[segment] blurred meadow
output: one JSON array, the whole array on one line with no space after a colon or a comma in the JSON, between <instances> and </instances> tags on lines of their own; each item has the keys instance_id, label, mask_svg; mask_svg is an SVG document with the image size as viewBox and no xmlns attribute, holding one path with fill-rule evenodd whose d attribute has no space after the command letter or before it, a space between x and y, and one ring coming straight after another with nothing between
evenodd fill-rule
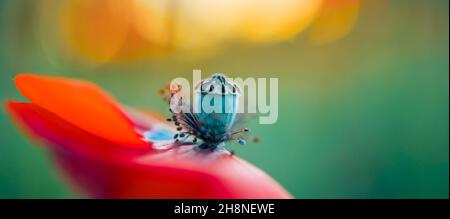
<instances>
[{"instance_id":1,"label":"blurred meadow","mask_svg":"<svg viewBox=\"0 0 450 219\"><path fill-rule=\"evenodd\" d=\"M244 146L230 145L238 155L266 171L297 198L449 198L449 2L445 0L243 0L173 0L169 1L141 0L120 1L116 0L89 1L85 0L0 0L0 101L11 99L24 100L13 84L13 76L21 71L78 78L94 82L109 92L121 102L131 106L150 109L168 115L167 107L157 92L175 77L191 78L193 69L201 69L203 78L217 71L231 77L279 77L279 121L272 125L259 125L256 120L247 125L262 139L259 143L250 143ZM0 198L72 198L78 196L65 182L42 147L32 144L15 126L2 107L0 111Z\"/></svg>"}]
</instances>

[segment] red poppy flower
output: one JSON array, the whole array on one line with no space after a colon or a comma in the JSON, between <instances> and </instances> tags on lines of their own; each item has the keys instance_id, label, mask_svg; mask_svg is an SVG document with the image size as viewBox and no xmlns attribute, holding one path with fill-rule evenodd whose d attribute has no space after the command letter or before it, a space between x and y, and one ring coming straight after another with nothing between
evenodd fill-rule
<instances>
[{"instance_id":1,"label":"red poppy flower","mask_svg":"<svg viewBox=\"0 0 450 219\"><path fill-rule=\"evenodd\" d=\"M31 74L21 74L15 77L16 87L32 102L18 102L10 101L6 103L6 108L17 124L34 139L44 144L61 169L63 174L84 194L98 198L293 198L288 192L264 172L251 164L229 153L226 149L220 148L213 151L196 150L195 146L185 146L164 148L157 146L172 137L174 132L156 113L151 113L128 108L121 105L105 92L91 83L73 79L39 76Z\"/></svg>"}]
</instances>

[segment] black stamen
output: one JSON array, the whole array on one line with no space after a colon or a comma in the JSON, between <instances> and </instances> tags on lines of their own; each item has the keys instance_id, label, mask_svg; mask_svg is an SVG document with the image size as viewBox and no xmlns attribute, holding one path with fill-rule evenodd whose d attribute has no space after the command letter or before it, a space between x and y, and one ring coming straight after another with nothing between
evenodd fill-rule
<instances>
[{"instance_id":1,"label":"black stamen","mask_svg":"<svg viewBox=\"0 0 450 219\"><path fill-rule=\"evenodd\" d=\"M177 131L181 131L182 129L182 127L177 127L176 129Z\"/></svg>"},{"instance_id":2,"label":"black stamen","mask_svg":"<svg viewBox=\"0 0 450 219\"><path fill-rule=\"evenodd\" d=\"M210 92L212 92L214 89L214 85L211 85L209 91Z\"/></svg>"}]
</instances>

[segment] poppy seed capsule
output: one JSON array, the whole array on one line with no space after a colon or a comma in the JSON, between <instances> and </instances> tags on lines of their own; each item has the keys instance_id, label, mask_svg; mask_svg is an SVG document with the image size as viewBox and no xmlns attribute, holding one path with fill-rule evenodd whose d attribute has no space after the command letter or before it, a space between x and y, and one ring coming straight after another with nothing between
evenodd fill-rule
<instances>
[{"instance_id":1,"label":"poppy seed capsule","mask_svg":"<svg viewBox=\"0 0 450 219\"><path fill-rule=\"evenodd\" d=\"M198 111L196 115L203 124L202 127L208 130L213 141L219 141L222 136L226 134L234 124L238 107L239 98L240 92L236 85L222 74L215 74L204 80L197 85L195 90L196 94L194 104L196 104ZM207 91L201 89L202 85L211 88ZM206 130L199 130L204 132L208 131Z\"/></svg>"},{"instance_id":2,"label":"poppy seed capsule","mask_svg":"<svg viewBox=\"0 0 450 219\"><path fill-rule=\"evenodd\" d=\"M195 85L194 96L192 104L188 101L182 101L182 99L177 99L173 96L170 102L171 107L173 106L185 109L192 109L187 111L172 112L172 120L177 126L176 130L180 132L182 130L186 135L179 133L177 140L186 144L195 144L201 149L213 150L224 145L226 141L236 140L235 136L243 132L247 132L249 129L232 130L234 125L239 102L240 90L238 86L231 80L220 74L215 74Z\"/></svg>"}]
</instances>

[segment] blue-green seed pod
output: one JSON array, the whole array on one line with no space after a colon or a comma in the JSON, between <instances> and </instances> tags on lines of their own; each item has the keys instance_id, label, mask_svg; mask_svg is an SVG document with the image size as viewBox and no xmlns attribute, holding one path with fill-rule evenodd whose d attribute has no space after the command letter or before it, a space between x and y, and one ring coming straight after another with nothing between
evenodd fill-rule
<instances>
[{"instance_id":1,"label":"blue-green seed pod","mask_svg":"<svg viewBox=\"0 0 450 219\"><path fill-rule=\"evenodd\" d=\"M206 136L210 136L212 141L216 140L229 132L235 121L239 100L240 92L238 86L221 74L214 74L209 78L202 81L195 88L196 96L195 94L194 104L196 104L198 111L196 115L199 120L202 123L200 132L204 133Z\"/></svg>"}]
</instances>

